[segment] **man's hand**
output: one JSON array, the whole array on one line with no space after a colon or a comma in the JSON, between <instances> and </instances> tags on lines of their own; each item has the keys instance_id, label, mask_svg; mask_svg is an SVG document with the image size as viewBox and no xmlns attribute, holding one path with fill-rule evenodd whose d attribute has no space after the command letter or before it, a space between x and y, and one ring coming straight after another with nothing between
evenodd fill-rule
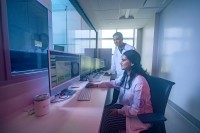
<instances>
[{"instance_id":1,"label":"man's hand","mask_svg":"<svg viewBox=\"0 0 200 133\"><path fill-rule=\"evenodd\" d=\"M87 88L98 88L98 84L89 83L84 87Z\"/></svg>"}]
</instances>

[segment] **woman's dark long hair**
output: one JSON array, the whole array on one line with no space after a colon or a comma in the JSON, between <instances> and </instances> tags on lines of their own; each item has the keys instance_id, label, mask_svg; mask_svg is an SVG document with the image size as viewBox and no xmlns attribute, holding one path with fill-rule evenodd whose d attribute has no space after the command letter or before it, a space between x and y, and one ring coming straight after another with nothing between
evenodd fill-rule
<instances>
[{"instance_id":1,"label":"woman's dark long hair","mask_svg":"<svg viewBox=\"0 0 200 133\"><path fill-rule=\"evenodd\" d=\"M129 50L123 53L123 55L125 55L128 60L135 65L131 66L130 81L129 79L128 84L130 89L132 81L133 80L136 74L143 75L141 76L145 77L146 81L148 79L148 75L149 75L142 67L141 62L140 64L141 60L141 57L139 53L137 51L133 50ZM124 71L123 77L122 77L120 86L122 86L124 84L125 80L127 77L127 71Z\"/></svg>"}]
</instances>

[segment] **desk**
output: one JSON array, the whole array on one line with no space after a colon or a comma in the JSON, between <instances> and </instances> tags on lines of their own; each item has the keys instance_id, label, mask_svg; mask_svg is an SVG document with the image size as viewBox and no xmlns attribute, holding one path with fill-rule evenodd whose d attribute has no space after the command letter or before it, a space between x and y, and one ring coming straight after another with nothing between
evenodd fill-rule
<instances>
[{"instance_id":1,"label":"desk","mask_svg":"<svg viewBox=\"0 0 200 133\"><path fill-rule=\"evenodd\" d=\"M52 103L50 106L50 111L47 115L40 117L36 117L33 115L28 115L27 112L20 112L14 117L6 121L2 126L1 132L6 133L98 133L100 125L104 107L107 91L106 89L102 89L94 88L91 93L91 100L89 101L77 101L77 97L79 94L79 92L76 92L70 99L60 102L56 103ZM103 76L103 81L109 81L111 77L105 76Z\"/></svg>"}]
</instances>

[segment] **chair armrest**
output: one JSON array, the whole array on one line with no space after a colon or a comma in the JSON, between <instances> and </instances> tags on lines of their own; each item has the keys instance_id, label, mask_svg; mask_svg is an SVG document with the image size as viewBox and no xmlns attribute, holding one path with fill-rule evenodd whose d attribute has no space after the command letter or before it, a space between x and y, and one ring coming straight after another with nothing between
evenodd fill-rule
<instances>
[{"instance_id":1,"label":"chair armrest","mask_svg":"<svg viewBox=\"0 0 200 133\"><path fill-rule=\"evenodd\" d=\"M148 113L146 114L139 114L137 115L140 121L142 121L144 123L158 123L163 122L167 120L163 114L159 113Z\"/></svg>"}]
</instances>

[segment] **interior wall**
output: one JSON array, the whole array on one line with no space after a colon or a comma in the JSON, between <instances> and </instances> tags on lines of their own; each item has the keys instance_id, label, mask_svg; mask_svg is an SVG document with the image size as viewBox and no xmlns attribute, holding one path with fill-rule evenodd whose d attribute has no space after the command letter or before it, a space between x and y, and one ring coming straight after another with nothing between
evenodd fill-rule
<instances>
[{"instance_id":1,"label":"interior wall","mask_svg":"<svg viewBox=\"0 0 200 133\"><path fill-rule=\"evenodd\" d=\"M141 51L142 53L142 43L143 39L142 41L143 37L142 39L143 35L142 37L143 33L143 28L138 29L136 31L136 36L135 34L136 42L135 40L136 46L136 48L139 53L142 54Z\"/></svg>"},{"instance_id":2,"label":"interior wall","mask_svg":"<svg viewBox=\"0 0 200 133\"><path fill-rule=\"evenodd\" d=\"M11 115L13 115L13 113L23 109L25 107L32 103L35 96L42 93L48 93L49 91L49 83L48 74L47 72L45 77L44 75L36 79L34 75L33 77L30 73L30 77L27 78L30 79L23 82L15 83L7 84L9 85L0 86L0 122L1 124L1 120ZM52 42L52 27L51 8L51 1L49 0L37 0L41 3L46 7L48 8L48 20L49 26L48 24L49 36L49 43L51 46Z\"/></svg>"},{"instance_id":3,"label":"interior wall","mask_svg":"<svg viewBox=\"0 0 200 133\"><path fill-rule=\"evenodd\" d=\"M46 76L41 78L30 80L23 82L12 84L5 86L1 86L0 89L0 120L9 116L13 113L23 109L25 107L33 103L33 100L35 96L43 93L49 93L49 87L48 76Z\"/></svg>"},{"instance_id":4,"label":"interior wall","mask_svg":"<svg viewBox=\"0 0 200 133\"><path fill-rule=\"evenodd\" d=\"M200 0L173 0L168 6L160 15L159 34L158 39L159 51L161 59L159 62L160 66L159 71L160 75L162 75L176 83L172 90L170 96L170 100L197 119L200 120L200 114L199 110L200 104L200 85L199 81L200 77L200 58L199 60L200 54L200 44L199 46L200 38L199 34L200 30L200 14L199 16L200 8Z\"/></svg>"},{"instance_id":5,"label":"interior wall","mask_svg":"<svg viewBox=\"0 0 200 133\"><path fill-rule=\"evenodd\" d=\"M141 61L142 65L145 70L146 68L149 73L150 75L152 71L152 64L153 52L154 36L155 19L153 18L143 29L142 36L143 40L142 41L141 58L142 58Z\"/></svg>"}]
</instances>

